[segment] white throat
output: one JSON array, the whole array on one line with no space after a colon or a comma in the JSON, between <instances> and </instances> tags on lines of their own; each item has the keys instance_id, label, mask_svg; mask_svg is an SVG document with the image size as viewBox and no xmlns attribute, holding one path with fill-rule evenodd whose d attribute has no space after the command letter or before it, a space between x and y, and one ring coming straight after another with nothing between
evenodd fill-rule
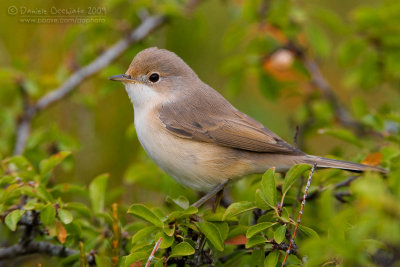
<instances>
[{"instance_id":1,"label":"white throat","mask_svg":"<svg viewBox=\"0 0 400 267\"><path fill-rule=\"evenodd\" d=\"M127 92L135 110L135 112L146 107L146 109L149 108L153 107L161 103L162 99L162 95L160 94L150 87L144 84L138 83L126 83L125 86L126 92Z\"/></svg>"}]
</instances>

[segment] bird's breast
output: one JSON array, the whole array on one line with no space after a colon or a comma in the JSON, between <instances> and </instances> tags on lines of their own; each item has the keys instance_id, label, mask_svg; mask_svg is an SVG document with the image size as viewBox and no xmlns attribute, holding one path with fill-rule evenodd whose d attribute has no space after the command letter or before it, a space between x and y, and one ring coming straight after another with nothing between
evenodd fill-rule
<instances>
[{"instance_id":1,"label":"bird's breast","mask_svg":"<svg viewBox=\"0 0 400 267\"><path fill-rule=\"evenodd\" d=\"M138 138L143 148L159 167L175 179L179 183L195 190L205 192L212 189L227 179L244 175L249 169L248 162L244 162L239 151L209 143L195 141L190 139L181 138L169 132L158 118L158 112L154 109L135 109L135 125Z\"/></svg>"}]
</instances>

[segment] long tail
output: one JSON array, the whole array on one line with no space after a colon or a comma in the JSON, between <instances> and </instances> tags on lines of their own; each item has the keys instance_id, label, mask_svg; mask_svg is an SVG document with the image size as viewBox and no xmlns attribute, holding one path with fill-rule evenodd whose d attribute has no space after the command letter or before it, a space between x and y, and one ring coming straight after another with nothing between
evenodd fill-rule
<instances>
[{"instance_id":1,"label":"long tail","mask_svg":"<svg viewBox=\"0 0 400 267\"><path fill-rule=\"evenodd\" d=\"M312 164L316 163L317 167L324 168L334 168L346 170L350 171L355 172L374 171L383 173L387 173L387 170L379 167L370 166L368 165L350 162L320 157L316 156L307 155L303 157L303 163Z\"/></svg>"}]
</instances>

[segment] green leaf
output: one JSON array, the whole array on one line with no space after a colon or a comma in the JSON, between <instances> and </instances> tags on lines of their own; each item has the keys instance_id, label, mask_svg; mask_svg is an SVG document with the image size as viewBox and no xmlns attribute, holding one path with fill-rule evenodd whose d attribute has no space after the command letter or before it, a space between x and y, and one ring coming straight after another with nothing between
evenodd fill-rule
<instances>
[{"instance_id":1,"label":"green leaf","mask_svg":"<svg viewBox=\"0 0 400 267\"><path fill-rule=\"evenodd\" d=\"M63 209L58 209L58 217L62 223L67 224L71 223L73 219L73 216L70 211Z\"/></svg>"},{"instance_id":2,"label":"green leaf","mask_svg":"<svg viewBox=\"0 0 400 267\"><path fill-rule=\"evenodd\" d=\"M208 212L203 215L203 219L208 221L215 222L220 222L224 221L223 219L223 218L225 211L224 209L220 207L217 212L214 213L210 211L211 212ZM237 218L233 217L229 217L231 218L227 218L225 221L237 221Z\"/></svg>"},{"instance_id":3,"label":"green leaf","mask_svg":"<svg viewBox=\"0 0 400 267\"><path fill-rule=\"evenodd\" d=\"M305 26L305 31L308 41L309 44L312 44L312 46L317 55L317 56L324 57L328 56L330 52L331 47L330 43L331 43L324 31L317 24L309 23L308 23L306 28Z\"/></svg>"},{"instance_id":4,"label":"green leaf","mask_svg":"<svg viewBox=\"0 0 400 267\"><path fill-rule=\"evenodd\" d=\"M54 221L56 215L56 211L54 207L53 208L53 204L50 203L45 206L44 206L40 212L40 219L42 223L46 226L52 225Z\"/></svg>"},{"instance_id":5,"label":"green leaf","mask_svg":"<svg viewBox=\"0 0 400 267\"><path fill-rule=\"evenodd\" d=\"M149 236L151 233L155 233L158 229L157 227L153 226L147 226L149 227L145 227L140 230L135 234L133 235L132 240L132 244L142 241L144 241L148 235Z\"/></svg>"},{"instance_id":6,"label":"green leaf","mask_svg":"<svg viewBox=\"0 0 400 267\"><path fill-rule=\"evenodd\" d=\"M168 248L172 246L175 240L174 236L169 236L164 232L159 232L159 233L155 235L154 241L157 242L161 236L162 238L162 240L159 248L162 249Z\"/></svg>"},{"instance_id":7,"label":"green leaf","mask_svg":"<svg viewBox=\"0 0 400 267\"><path fill-rule=\"evenodd\" d=\"M172 248L171 255L170 254L169 258L175 257L179 257L186 256L194 254L195 250L189 243L185 242L181 242Z\"/></svg>"},{"instance_id":8,"label":"green leaf","mask_svg":"<svg viewBox=\"0 0 400 267\"><path fill-rule=\"evenodd\" d=\"M76 185L67 183L63 183L65 184L59 184L53 187L51 191L52 191L53 194L57 194L58 195L62 193L68 193L76 195L84 196L86 198L90 198L89 193L89 191L85 188L81 186Z\"/></svg>"},{"instance_id":9,"label":"green leaf","mask_svg":"<svg viewBox=\"0 0 400 267\"><path fill-rule=\"evenodd\" d=\"M15 210L11 212L5 217L5 223L11 231L15 231L17 226L17 224L21 218L24 213L24 211L22 210Z\"/></svg>"},{"instance_id":10,"label":"green leaf","mask_svg":"<svg viewBox=\"0 0 400 267\"><path fill-rule=\"evenodd\" d=\"M266 202L271 208L276 209L277 197L277 193L275 183L275 168L271 168L262 176L261 187L262 193L264 194L264 198Z\"/></svg>"},{"instance_id":11,"label":"green leaf","mask_svg":"<svg viewBox=\"0 0 400 267\"><path fill-rule=\"evenodd\" d=\"M156 226L161 227L163 227L163 223L159 217L152 211L149 208L142 204L133 204L128 210L127 212L151 223Z\"/></svg>"},{"instance_id":12,"label":"green leaf","mask_svg":"<svg viewBox=\"0 0 400 267\"><path fill-rule=\"evenodd\" d=\"M90 218L92 215L92 213L90 209L85 205L81 203L77 202L71 202L66 204L63 206L71 210L73 210L86 217Z\"/></svg>"},{"instance_id":13,"label":"green leaf","mask_svg":"<svg viewBox=\"0 0 400 267\"><path fill-rule=\"evenodd\" d=\"M64 226L67 231L69 237L74 236L74 238L79 239L81 239L80 238L82 234L82 229L81 224L82 222L77 221L73 221L69 224L64 225Z\"/></svg>"},{"instance_id":14,"label":"green leaf","mask_svg":"<svg viewBox=\"0 0 400 267\"><path fill-rule=\"evenodd\" d=\"M28 199L27 203L23 206L23 210L27 210L25 211L32 210L36 210L34 209L42 210L46 205L45 206L42 202L38 203L38 199Z\"/></svg>"},{"instance_id":15,"label":"green leaf","mask_svg":"<svg viewBox=\"0 0 400 267\"><path fill-rule=\"evenodd\" d=\"M164 227L163 230L164 233L169 236L173 236L175 232L175 224L172 224L168 225L168 227Z\"/></svg>"},{"instance_id":16,"label":"green leaf","mask_svg":"<svg viewBox=\"0 0 400 267\"><path fill-rule=\"evenodd\" d=\"M363 147L363 144L358 137L357 137L351 132L345 129L322 129L317 132L320 134L324 134L332 136L349 143L355 145L360 148Z\"/></svg>"},{"instance_id":17,"label":"green leaf","mask_svg":"<svg viewBox=\"0 0 400 267\"><path fill-rule=\"evenodd\" d=\"M279 255L279 251L277 250L273 250L275 251L270 252L266 257L264 261L264 266L267 267L273 267L277 266Z\"/></svg>"},{"instance_id":18,"label":"green leaf","mask_svg":"<svg viewBox=\"0 0 400 267\"><path fill-rule=\"evenodd\" d=\"M329 29L339 34L343 34L348 32L352 30L351 29L345 25L344 21L342 19L339 14L332 10L327 8L324 8L320 6L315 6L310 11L311 15L316 17L321 24L325 24Z\"/></svg>"},{"instance_id":19,"label":"green leaf","mask_svg":"<svg viewBox=\"0 0 400 267\"><path fill-rule=\"evenodd\" d=\"M299 225L299 229L302 233L311 238L318 239L319 239L319 234L318 236L317 232L310 228L302 225Z\"/></svg>"},{"instance_id":20,"label":"green leaf","mask_svg":"<svg viewBox=\"0 0 400 267\"><path fill-rule=\"evenodd\" d=\"M263 266L264 259L265 257L265 253L264 249L253 249L252 256L252 260L253 266L257 266L259 267Z\"/></svg>"},{"instance_id":21,"label":"green leaf","mask_svg":"<svg viewBox=\"0 0 400 267\"><path fill-rule=\"evenodd\" d=\"M174 211L169 214L168 215L166 222L167 223L169 223L177 220L183 217L187 217L190 215L195 214L199 211L198 210L196 207L190 206L185 210Z\"/></svg>"},{"instance_id":22,"label":"green leaf","mask_svg":"<svg viewBox=\"0 0 400 267\"><path fill-rule=\"evenodd\" d=\"M280 90L283 86L271 75L267 74L260 70L259 73L259 87L261 91L261 92L267 99L272 100L277 100L279 96Z\"/></svg>"},{"instance_id":23,"label":"green leaf","mask_svg":"<svg viewBox=\"0 0 400 267\"><path fill-rule=\"evenodd\" d=\"M217 226L218 229L220 233L222 240L225 241L228 235L229 231L229 226L227 222L213 222L214 225Z\"/></svg>"},{"instance_id":24,"label":"green leaf","mask_svg":"<svg viewBox=\"0 0 400 267\"><path fill-rule=\"evenodd\" d=\"M182 208L183 209L188 209L189 207L189 202L187 198L183 196L179 196L178 198L172 198L168 196L167 195L166 201L172 204L174 204L178 207Z\"/></svg>"},{"instance_id":25,"label":"green leaf","mask_svg":"<svg viewBox=\"0 0 400 267\"><path fill-rule=\"evenodd\" d=\"M260 223L253 226L249 227L246 233L246 237L249 238L250 238L262 231L263 231L276 224L277 223L266 222L262 222L264 223Z\"/></svg>"},{"instance_id":26,"label":"green leaf","mask_svg":"<svg viewBox=\"0 0 400 267\"><path fill-rule=\"evenodd\" d=\"M356 62L365 51L367 47L365 41L362 40L357 38L352 38L354 39L348 39L343 42L337 49L338 50L338 54L337 58L340 65L345 66L352 63Z\"/></svg>"},{"instance_id":27,"label":"green leaf","mask_svg":"<svg viewBox=\"0 0 400 267\"><path fill-rule=\"evenodd\" d=\"M164 267L164 258L162 258L158 260L154 265L154 267Z\"/></svg>"},{"instance_id":28,"label":"green leaf","mask_svg":"<svg viewBox=\"0 0 400 267\"><path fill-rule=\"evenodd\" d=\"M201 232L205 235L207 239L217 250L222 251L223 251L224 247L222 238L220 233L218 229L214 224L209 222L203 221L204 222L199 222L197 225Z\"/></svg>"},{"instance_id":29,"label":"green leaf","mask_svg":"<svg viewBox=\"0 0 400 267\"><path fill-rule=\"evenodd\" d=\"M260 189L256 189L255 194L254 202L257 208L258 208L262 210L267 210L271 207L267 204L267 200L265 199L265 195Z\"/></svg>"},{"instance_id":30,"label":"green leaf","mask_svg":"<svg viewBox=\"0 0 400 267\"><path fill-rule=\"evenodd\" d=\"M54 201L53 197L46 187L42 186L44 185L39 185L36 189L36 193L38 197L42 200L46 202L52 202Z\"/></svg>"},{"instance_id":31,"label":"green leaf","mask_svg":"<svg viewBox=\"0 0 400 267\"><path fill-rule=\"evenodd\" d=\"M99 176L98 176L90 183L89 187L89 191L92 208L95 213L100 212L102 212L104 208L104 200L106 192L107 183L109 176L108 174L104 174Z\"/></svg>"},{"instance_id":32,"label":"green leaf","mask_svg":"<svg viewBox=\"0 0 400 267\"><path fill-rule=\"evenodd\" d=\"M223 217L223 221L224 220L227 218L235 216L242 213L253 209L256 208L252 202L247 201L243 201L241 202L237 202L232 204L227 208Z\"/></svg>"},{"instance_id":33,"label":"green leaf","mask_svg":"<svg viewBox=\"0 0 400 267\"><path fill-rule=\"evenodd\" d=\"M68 151L62 151L58 153L51 156L50 158L42 160L39 165L40 169L40 173L42 177L43 176L47 174L52 170L59 164L68 156L72 153Z\"/></svg>"},{"instance_id":34,"label":"green leaf","mask_svg":"<svg viewBox=\"0 0 400 267\"><path fill-rule=\"evenodd\" d=\"M13 176L7 175L0 178L0 187L5 187L3 186L8 185L13 181L14 181L15 178Z\"/></svg>"},{"instance_id":35,"label":"green leaf","mask_svg":"<svg viewBox=\"0 0 400 267\"><path fill-rule=\"evenodd\" d=\"M72 255L61 259L61 258L59 259L61 267L62 266L74 266L74 263L79 262L79 260L80 254L78 253Z\"/></svg>"},{"instance_id":36,"label":"green leaf","mask_svg":"<svg viewBox=\"0 0 400 267\"><path fill-rule=\"evenodd\" d=\"M285 222L289 222L290 220L290 216L288 211L285 206L282 210L281 214L280 219L281 220Z\"/></svg>"},{"instance_id":37,"label":"green leaf","mask_svg":"<svg viewBox=\"0 0 400 267\"><path fill-rule=\"evenodd\" d=\"M254 236L248 239L248 240L245 246L246 248L250 248L255 246L258 245L265 243L268 240L263 236L259 235L255 235L257 236Z\"/></svg>"},{"instance_id":38,"label":"green leaf","mask_svg":"<svg viewBox=\"0 0 400 267\"><path fill-rule=\"evenodd\" d=\"M34 170L32 165L24 156L18 155L19 156L15 156L5 159L3 162L3 164L12 164L17 168L20 170L28 171L32 171Z\"/></svg>"},{"instance_id":39,"label":"green leaf","mask_svg":"<svg viewBox=\"0 0 400 267\"><path fill-rule=\"evenodd\" d=\"M135 252L131 254L130 254L127 256L122 257L121 260L120 266L125 267L130 267L133 263L145 260L149 257L149 254L146 252Z\"/></svg>"},{"instance_id":40,"label":"green leaf","mask_svg":"<svg viewBox=\"0 0 400 267\"><path fill-rule=\"evenodd\" d=\"M285 239L286 229L286 225L282 225L276 229L274 233L274 240L277 241L275 242L279 244Z\"/></svg>"},{"instance_id":41,"label":"green leaf","mask_svg":"<svg viewBox=\"0 0 400 267\"><path fill-rule=\"evenodd\" d=\"M299 165L294 165L287 173L285 177L284 183L282 189L282 194L285 195L290 188L294 183L298 177L308 170L311 169L311 165L305 164L297 164Z\"/></svg>"}]
</instances>

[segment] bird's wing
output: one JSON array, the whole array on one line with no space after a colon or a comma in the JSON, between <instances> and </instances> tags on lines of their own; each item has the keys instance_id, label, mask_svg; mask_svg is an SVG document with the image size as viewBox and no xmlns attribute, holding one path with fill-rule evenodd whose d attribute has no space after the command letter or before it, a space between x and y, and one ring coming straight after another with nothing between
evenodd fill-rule
<instances>
[{"instance_id":1,"label":"bird's wing","mask_svg":"<svg viewBox=\"0 0 400 267\"><path fill-rule=\"evenodd\" d=\"M290 154L304 154L303 152L293 147L271 131L266 128L260 123L236 109L226 100L216 92L211 92L212 96L206 97L199 95L195 96L195 101L183 101L165 104L159 108L159 117L164 127L171 133L182 138L186 138L198 141L213 143L223 146L244 150L256 152Z\"/></svg>"}]
</instances>

